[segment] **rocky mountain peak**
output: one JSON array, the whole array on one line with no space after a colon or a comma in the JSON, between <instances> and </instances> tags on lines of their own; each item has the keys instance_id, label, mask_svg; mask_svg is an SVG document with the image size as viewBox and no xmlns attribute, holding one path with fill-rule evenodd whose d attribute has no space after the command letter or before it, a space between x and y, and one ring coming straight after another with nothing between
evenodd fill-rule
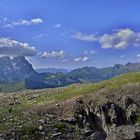
<instances>
[{"instance_id":1,"label":"rocky mountain peak","mask_svg":"<svg viewBox=\"0 0 140 140\"><path fill-rule=\"evenodd\" d=\"M26 61L25 57L23 56L16 56L14 57L13 57L12 61L19 61L17 62L22 61Z\"/></svg>"},{"instance_id":2,"label":"rocky mountain peak","mask_svg":"<svg viewBox=\"0 0 140 140\"><path fill-rule=\"evenodd\" d=\"M30 72L29 73L34 71L32 65L24 58L26 57L19 56L18 57L14 57L11 61L16 72L19 72L23 73L28 72L26 73Z\"/></svg>"},{"instance_id":3,"label":"rocky mountain peak","mask_svg":"<svg viewBox=\"0 0 140 140\"><path fill-rule=\"evenodd\" d=\"M9 82L21 81L26 79L27 78L31 75L35 73L34 69L33 69L31 64L24 58L26 57L19 57L21 56L14 57L12 60L10 57L6 56L2 57L0 57L0 66L1 64L0 71L0 81Z\"/></svg>"}]
</instances>

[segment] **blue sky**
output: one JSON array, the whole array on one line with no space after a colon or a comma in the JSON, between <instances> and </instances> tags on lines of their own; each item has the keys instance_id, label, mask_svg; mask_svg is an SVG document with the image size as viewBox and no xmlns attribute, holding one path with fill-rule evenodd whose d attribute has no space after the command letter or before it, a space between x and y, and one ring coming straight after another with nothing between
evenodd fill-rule
<instances>
[{"instance_id":1,"label":"blue sky","mask_svg":"<svg viewBox=\"0 0 140 140\"><path fill-rule=\"evenodd\" d=\"M138 0L133 1L127 0L105 0L39 0L41 1L33 0L0 0L0 56L6 55L17 56L25 56L32 63L35 68L55 67L60 68L67 68L71 69L86 66L95 66L100 67L111 66L117 63L121 63L124 64L128 62L139 62L140 58L140 13L139 15L140 7L140 1Z\"/></svg>"}]
</instances>

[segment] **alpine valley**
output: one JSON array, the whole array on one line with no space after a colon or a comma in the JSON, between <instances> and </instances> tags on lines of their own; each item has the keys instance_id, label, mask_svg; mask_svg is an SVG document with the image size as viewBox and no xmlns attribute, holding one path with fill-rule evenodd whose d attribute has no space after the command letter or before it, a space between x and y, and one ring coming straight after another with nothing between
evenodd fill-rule
<instances>
[{"instance_id":1,"label":"alpine valley","mask_svg":"<svg viewBox=\"0 0 140 140\"><path fill-rule=\"evenodd\" d=\"M140 63L128 63L124 65L117 64L112 67L99 68L93 67L86 67L75 69L69 72L65 72L67 71L61 69L56 72L51 72L53 73L48 72L40 73L35 71L32 66L25 58L26 57L15 57L11 58L7 56L5 57L0 57L0 92L11 92L28 89L33 89L52 88L61 87L77 83L91 83L100 82L100 81L109 79L113 77L118 76L125 73L132 72L140 71Z\"/></svg>"}]
</instances>

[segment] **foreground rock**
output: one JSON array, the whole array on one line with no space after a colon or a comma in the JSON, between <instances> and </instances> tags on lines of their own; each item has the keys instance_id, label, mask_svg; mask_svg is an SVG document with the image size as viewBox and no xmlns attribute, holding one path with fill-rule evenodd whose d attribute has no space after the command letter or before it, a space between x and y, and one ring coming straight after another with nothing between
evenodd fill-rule
<instances>
[{"instance_id":1,"label":"foreground rock","mask_svg":"<svg viewBox=\"0 0 140 140\"><path fill-rule=\"evenodd\" d=\"M107 140L139 140L140 138L140 126L130 125L122 125L124 126L119 126L114 129L111 133L109 133L106 139Z\"/></svg>"},{"instance_id":2,"label":"foreground rock","mask_svg":"<svg viewBox=\"0 0 140 140\"><path fill-rule=\"evenodd\" d=\"M84 131L83 135L83 139L106 140L104 139L111 140L128 140L139 139L140 133L140 126L136 126L137 120L139 116L140 110L139 106L138 105L133 99L127 98L125 101L125 107L122 107L117 104L113 102L108 101L104 103L94 106L92 106L92 103L88 104L86 104L81 100L77 100L74 111L74 116L77 121L77 125Z\"/></svg>"}]
</instances>

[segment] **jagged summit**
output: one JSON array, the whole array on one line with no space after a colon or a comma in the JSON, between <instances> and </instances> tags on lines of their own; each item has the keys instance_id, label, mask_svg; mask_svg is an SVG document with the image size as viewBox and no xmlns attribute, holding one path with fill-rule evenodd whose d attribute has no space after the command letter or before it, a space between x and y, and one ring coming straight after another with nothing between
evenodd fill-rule
<instances>
[{"instance_id":1,"label":"jagged summit","mask_svg":"<svg viewBox=\"0 0 140 140\"><path fill-rule=\"evenodd\" d=\"M36 73L32 67L32 65L24 58L26 57L15 57L11 59L10 57L6 56L2 57L0 57L0 80L6 82L12 82L25 80L25 78L27 78L31 75Z\"/></svg>"}]
</instances>

